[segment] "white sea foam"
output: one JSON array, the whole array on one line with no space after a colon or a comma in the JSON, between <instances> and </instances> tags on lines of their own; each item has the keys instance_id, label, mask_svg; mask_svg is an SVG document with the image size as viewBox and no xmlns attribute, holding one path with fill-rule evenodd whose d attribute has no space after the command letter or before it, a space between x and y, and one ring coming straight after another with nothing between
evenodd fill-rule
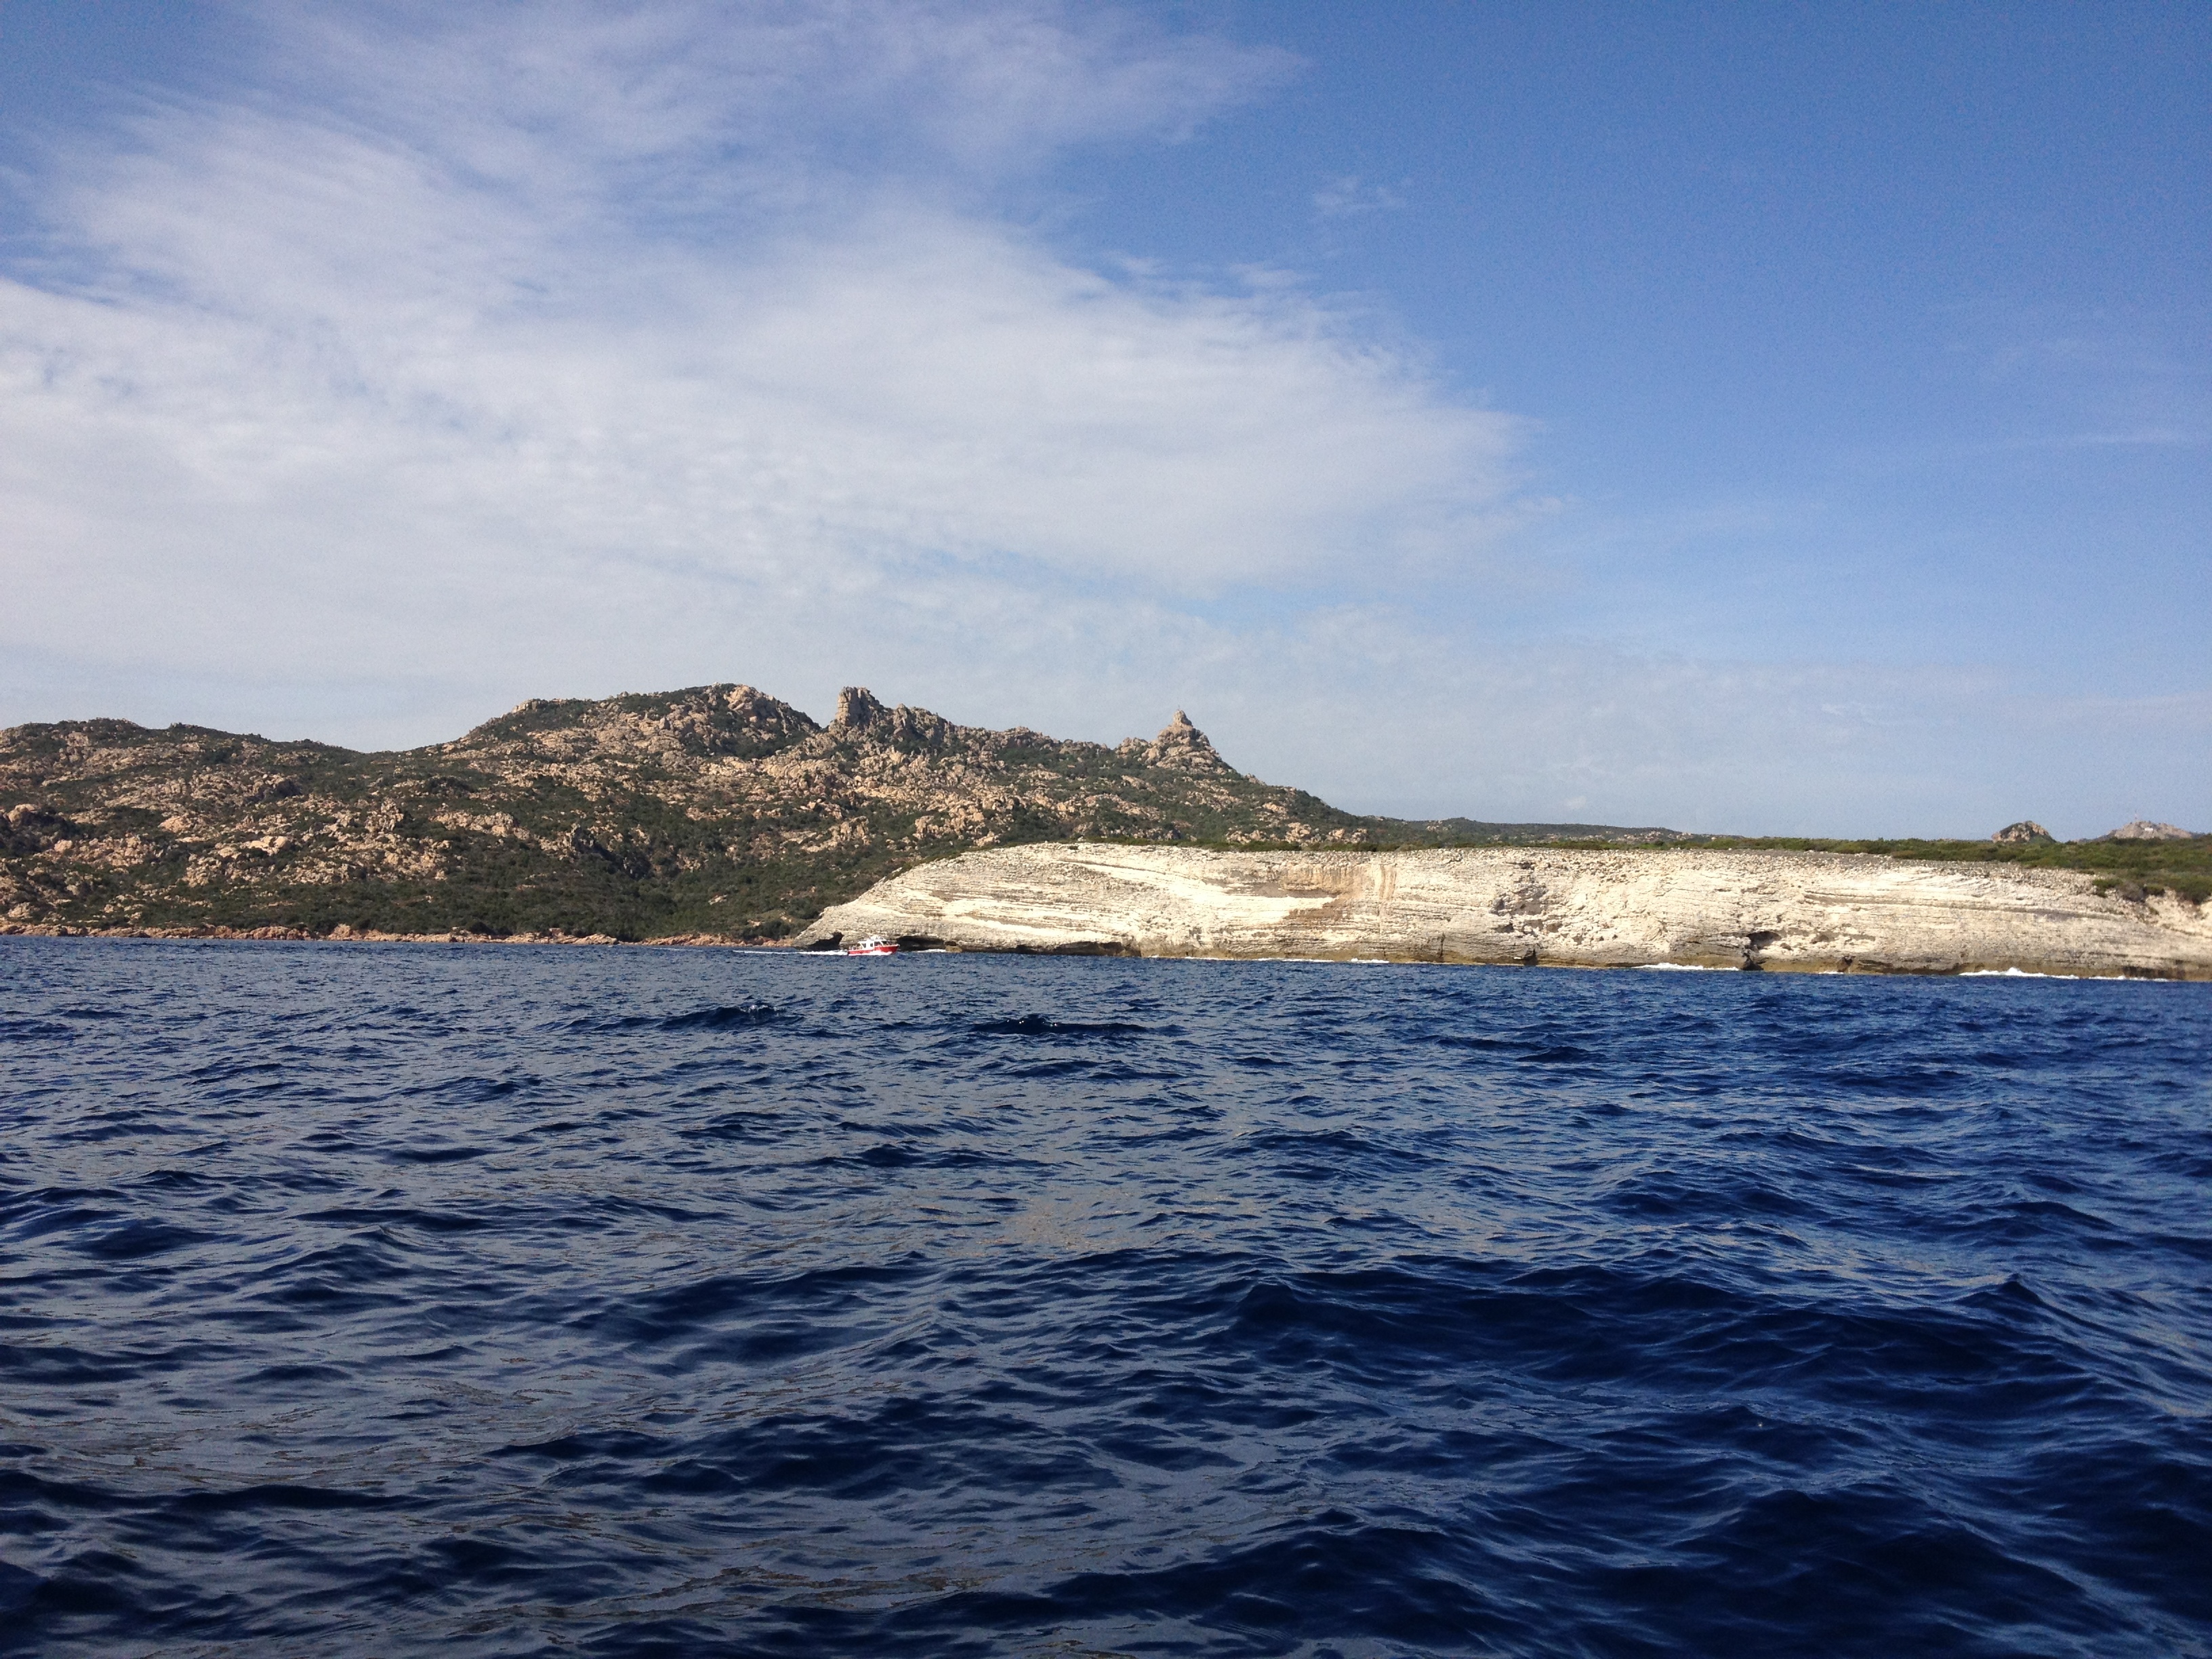
<instances>
[{"instance_id":1,"label":"white sea foam","mask_svg":"<svg viewBox=\"0 0 2212 1659\"><path fill-rule=\"evenodd\" d=\"M2100 982L2119 982L2157 984L2179 982L2159 978L2123 975L2098 975L2053 974L2009 967L2002 969L1964 970L1956 977L2002 977L2090 981Z\"/></svg>"}]
</instances>

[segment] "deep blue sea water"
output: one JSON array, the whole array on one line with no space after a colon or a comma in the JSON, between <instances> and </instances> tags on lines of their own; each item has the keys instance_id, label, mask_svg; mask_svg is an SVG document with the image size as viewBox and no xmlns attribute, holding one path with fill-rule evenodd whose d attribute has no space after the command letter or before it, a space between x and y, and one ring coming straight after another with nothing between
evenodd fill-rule
<instances>
[{"instance_id":1,"label":"deep blue sea water","mask_svg":"<svg viewBox=\"0 0 2212 1659\"><path fill-rule=\"evenodd\" d=\"M1 939L0 968L0 1648L50 1655L2178 1655L2212 1653L2212 986L922 956L878 961L678 951Z\"/></svg>"}]
</instances>

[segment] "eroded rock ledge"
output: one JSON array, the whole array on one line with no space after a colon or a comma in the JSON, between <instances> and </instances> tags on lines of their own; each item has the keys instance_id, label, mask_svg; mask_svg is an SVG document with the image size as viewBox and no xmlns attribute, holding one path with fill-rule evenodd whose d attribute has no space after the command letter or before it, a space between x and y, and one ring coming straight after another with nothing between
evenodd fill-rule
<instances>
[{"instance_id":1,"label":"eroded rock ledge","mask_svg":"<svg viewBox=\"0 0 2212 1659\"><path fill-rule=\"evenodd\" d=\"M2096 892L2087 874L2008 866L1945 864L1815 853L1494 848L1387 852L1247 852L1094 844L1048 844L988 849L917 867L826 912L793 943L821 949L872 934L969 951L1220 957L1297 957L1588 966L1677 965L1789 970L1935 974L2008 969L2071 975L2212 979L2212 910L2162 894L2136 901Z\"/></svg>"}]
</instances>

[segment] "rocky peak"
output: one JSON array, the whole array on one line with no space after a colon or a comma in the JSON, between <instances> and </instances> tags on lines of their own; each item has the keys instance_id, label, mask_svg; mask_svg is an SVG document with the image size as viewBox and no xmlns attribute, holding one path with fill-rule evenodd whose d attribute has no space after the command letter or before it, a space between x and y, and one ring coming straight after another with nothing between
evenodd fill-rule
<instances>
[{"instance_id":1,"label":"rocky peak","mask_svg":"<svg viewBox=\"0 0 2212 1659\"><path fill-rule=\"evenodd\" d=\"M2005 844L2015 844L2038 842L2053 842L2057 840L2047 829L2033 820L2023 820L2008 825L1995 833L1990 838L1992 842Z\"/></svg>"},{"instance_id":2,"label":"rocky peak","mask_svg":"<svg viewBox=\"0 0 2212 1659\"><path fill-rule=\"evenodd\" d=\"M568 763L594 756L622 764L647 760L664 764L674 757L755 758L787 747L820 729L804 713L748 685L720 684L664 693L626 693L599 700L532 698L455 741L441 746L441 753L466 757L530 754Z\"/></svg>"},{"instance_id":3,"label":"rocky peak","mask_svg":"<svg viewBox=\"0 0 2212 1659\"><path fill-rule=\"evenodd\" d=\"M890 711L865 687L846 687L840 690L836 711L829 729L833 732L850 734L866 731L888 717Z\"/></svg>"},{"instance_id":4,"label":"rocky peak","mask_svg":"<svg viewBox=\"0 0 2212 1659\"><path fill-rule=\"evenodd\" d=\"M1232 771L1185 712L1178 708L1172 720L1148 744L1132 738L1120 745L1121 754L1173 769L1185 771Z\"/></svg>"},{"instance_id":5,"label":"rocky peak","mask_svg":"<svg viewBox=\"0 0 2212 1659\"><path fill-rule=\"evenodd\" d=\"M834 735L849 740L855 738L898 749L942 748L959 728L943 717L927 710L902 705L888 708L865 688L847 688L841 692L835 717L829 730Z\"/></svg>"},{"instance_id":6,"label":"rocky peak","mask_svg":"<svg viewBox=\"0 0 2212 1659\"><path fill-rule=\"evenodd\" d=\"M2111 841L2173 841L2193 839L2192 833L2168 823L2138 819L2116 829L2102 839Z\"/></svg>"},{"instance_id":7,"label":"rocky peak","mask_svg":"<svg viewBox=\"0 0 2212 1659\"><path fill-rule=\"evenodd\" d=\"M769 753L816 733L819 729L811 718L795 708L746 684L706 687L700 727L714 734L709 746L714 752L746 757Z\"/></svg>"}]
</instances>

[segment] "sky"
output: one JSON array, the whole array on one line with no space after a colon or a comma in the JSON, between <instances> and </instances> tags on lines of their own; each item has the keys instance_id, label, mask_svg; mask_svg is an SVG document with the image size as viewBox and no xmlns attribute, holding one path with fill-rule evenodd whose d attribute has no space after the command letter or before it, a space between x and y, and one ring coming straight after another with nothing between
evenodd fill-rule
<instances>
[{"instance_id":1,"label":"sky","mask_svg":"<svg viewBox=\"0 0 2212 1659\"><path fill-rule=\"evenodd\" d=\"M974 723L1115 742L1188 712L1236 766L1358 811L1774 834L1982 836L2025 816L2075 838L2143 816L2212 830L2212 11L2203 4L1510 4L1259 0L302 4L0 0L0 724L110 715L388 748L445 740L522 700L744 681L826 719L843 684Z\"/></svg>"}]
</instances>

